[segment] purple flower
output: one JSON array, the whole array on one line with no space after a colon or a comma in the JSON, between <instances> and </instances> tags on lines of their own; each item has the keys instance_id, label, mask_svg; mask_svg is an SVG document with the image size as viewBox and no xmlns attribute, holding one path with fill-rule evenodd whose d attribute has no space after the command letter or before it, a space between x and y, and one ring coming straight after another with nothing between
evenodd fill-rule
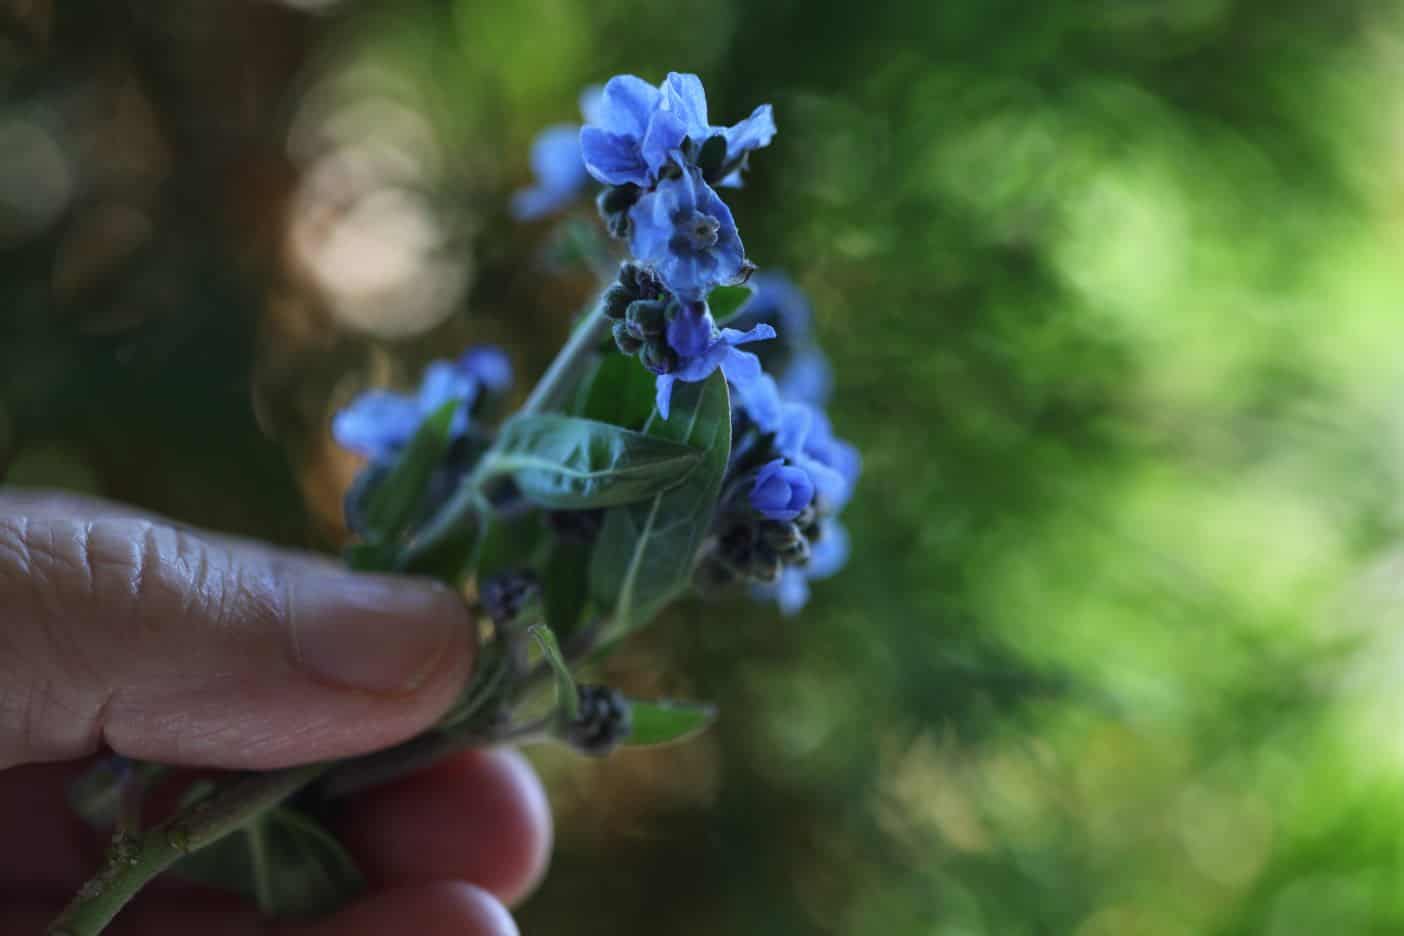
<instances>
[{"instance_id":1,"label":"purple flower","mask_svg":"<svg viewBox=\"0 0 1404 936\"><path fill-rule=\"evenodd\" d=\"M768 519L787 522L795 519L812 502L815 492L814 485L805 470L786 464L784 458L773 460L762 467L757 475L749 496L750 504Z\"/></svg>"},{"instance_id":2,"label":"purple flower","mask_svg":"<svg viewBox=\"0 0 1404 936\"><path fill-rule=\"evenodd\" d=\"M793 615L803 608L810 596L809 582L826 578L836 574L846 563L851 549L847 531L836 519L822 520L820 537L812 544L809 562L802 566L785 566L778 582L772 585L753 585L752 596L761 600L775 600L784 615Z\"/></svg>"},{"instance_id":3,"label":"purple flower","mask_svg":"<svg viewBox=\"0 0 1404 936\"><path fill-rule=\"evenodd\" d=\"M450 432L454 438L464 436L469 426L469 412L483 391L499 393L509 388L512 379L510 362L500 349L488 345L468 349L457 361L436 361L427 367L416 394L402 394L382 389L369 390L357 397L349 406L337 413L332 422L332 434L339 445L377 461L395 455L410 441L424 420L446 403L456 400L462 404L454 414Z\"/></svg>"},{"instance_id":4,"label":"purple flower","mask_svg":"<svg viewBox=\"0 0 1404 936\"><path fill-rule=\"evenodd\" d=\"M747 388L764 376L759 361L754 354L738 350L737 345L773 338L775 334L774 329L767 325L759 325L745 333L732 329L721 329L714 334L701 354L680 359L678 366L666 374L659 374L656 379L656 404L659 414L666 420L669 416L670 402L673 385L677 381L697 382L704 380L720 368L734 388Z\"/></svg>"},{"instance_id":5,"label":"purple flower","mask_svg":"<svg viewBox=\"0 0 1404 936\"><path fill-rule=\"evenodd\" d=\"M744 250L729 208L703 180L698 169L688 169L679 176L661 181L655 190L642 196L630 211L632 226L630 245L634 257L654 269L667 288L683 301L699 301L715 286L740 282L748 273Z\"/></svg>"},{"instance_id":6,"label":"purple flower","mask_svg":"<svg viewBox=\"0 0 1404 936\"><path fill-rule=\"evenodd\" d=\"M572 201L589 180L581 152L579 124L557 124L542 131L533 142L530 157L531 165L536 181L532 187L518 191L513 196L510 207L512 215L519 220L533 220L556 211ZM581 93L580 108L587 122L598 118L603 90L594 84Z\"/></svg>"},{"instance_id":7,"label":"purple flower","mask_svg":"<svg viewBox=\"0 0 1404 936\"><path fill-rule=\"evenodd\" d=\"M705 93L697 75L670 73L658 88L633 75L615 76L605 86L599 106L580 133L580 145L587 171L600 182L611 185L634 184L646 189L659 179L663 168L670 160L683 167L688 159L682 152L684 140L690 140L698 148L713 136L721 136L726 142L725 165L735 167L724 184L738 184L740 167L747 152L770 144L776 131L770 105L760 105L748 118L731 127L711 126L708 121Z\"/></svg>"}]
</instances>

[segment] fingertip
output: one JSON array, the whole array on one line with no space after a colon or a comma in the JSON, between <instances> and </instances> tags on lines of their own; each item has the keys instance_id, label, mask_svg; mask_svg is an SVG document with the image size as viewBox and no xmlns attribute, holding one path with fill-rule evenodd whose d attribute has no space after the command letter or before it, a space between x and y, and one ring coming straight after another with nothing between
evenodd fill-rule
<instances>
[{"instance_id":1,"label":"fingertip","mask_svg":"<svg viewBox=\"0 0 1404 936\"><path fill-rule=\"evenodd\" d=\"M343 830L344 838L372 880L394 885L450 878L468 881L488 890L509 905L519 902L537 886L546 871L553 837L550 810L544 788L526 759L513 750L489 750L464 753L417 775L364 795L355 807L355 819Z\"/></svg>"},{"instance_id":2,"label":"fingertip","mask_svg":"<svg viewBox=\"0 0 1404 936\"><path fill-rule=\"evenodd\" d=\"M388 890L361 901L326 920L274 931L285 936L381 936L388 933L413 933L419 936L519 936L519 931L505 906L489 892L473 885L458 881L431 881Z\"/></svg>"}]
</instances>

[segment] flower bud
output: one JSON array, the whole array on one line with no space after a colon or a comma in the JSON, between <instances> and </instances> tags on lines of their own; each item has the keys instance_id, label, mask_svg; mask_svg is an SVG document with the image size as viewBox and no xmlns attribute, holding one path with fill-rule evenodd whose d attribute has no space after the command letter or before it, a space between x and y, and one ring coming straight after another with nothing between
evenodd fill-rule
<instances>
[{"instance_id":1,"label":"flower bud","mask_svg":"<svg viewBox=\"0 0 1404 936\"><path fill-rule=\"evenodd\" d=\"M483 612L496 624L509 623L517 618L523 609L539 592L539 584L535 575L529 570L523 569L499 573L487 579L480 585L478 599Z\"/></svg>"},{"instance_id":2,"label":"flower bud","mask_svg":"<svg viewBox=\"0 0 1404 936\"><path fill-rule=\"evenodd\" d=\"M614 320L622 320L625 316L629 305L635 298L627 288L618 284L614 284L603 295L602 305L605 315Z\"/></svg>"},{"instance_id":3,"label":"flower bud","mask_svg":"<svg viewBox=\"0 0 1404 936\"><path fill-rule=\"evenodd\" d=\"M727 144L724 136L717 134L707 139L700 148L696 158L696 164L703 174L706 181L714 186L724 178L722 171L726 164Z\"/></svg>"},{"instance_id":4,"label":"flower bud","mask_svg":"<svg viewBox=\"0 0 1404 936\"><path fill-rule=\"evenodd\" d=\"M623 353L631 356L639 352L644 346L643 340L633 335L627 323L623 321L614 322L612 330L613 337L617 347Z\"/></svg>"},{"instance_id":5,"label":"flower bud","mask_svg":"<svg viewBox=\"0 0 1404 936\"><path fill-rule=\"evenodd\" d=\"M667 327L667 301L663 299L654 299L650 300L640 300L629 303L626 314L627 320L634 328L635 333L648 337L662 335Z\"/></svg>"},{"instance_id":6,"label":"flower bud","mask_svg":"<svg viewBox=\"0 0 1404 936\"><path fill-rule=\"evenodd\" d=\"M662 375L670 373L678 366L679 360L677 353L662 340L661 336L658 336L644 345L640 360L648 370L657 375Z\"/></svg>"},{"instance_id":7,"label":"flower bud","mask_svg":"<svg viewBox=\"0 0 1404 936\"><path fill-rule=\"evenodd\" d=\"M583 545L593 544L598 537L604 521L604 512L601 508L590 510L563 510L546 512L548 526L561 542Z\"/></svg>"},{"instance_id":8,"label":"flower bud","mask_svg":"<svg viewBox=\"0 0 1404 936\"><path fill-rule=\"evenodd\" d=\"M579 752L594 756L604 756L613 750L629 736L632 728L631 710L627 699L616 690L600 685L579 684L577 688L578 696L578 709L576 717L562 730L562 738Z\"/></svg>"}]
</instances>

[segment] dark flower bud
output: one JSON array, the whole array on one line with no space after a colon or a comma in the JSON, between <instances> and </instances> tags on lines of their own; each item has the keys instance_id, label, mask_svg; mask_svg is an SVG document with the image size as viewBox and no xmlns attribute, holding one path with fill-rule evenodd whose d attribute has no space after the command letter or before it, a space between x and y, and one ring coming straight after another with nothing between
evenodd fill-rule
<instances>
[{"instance_id":1,"label":"dark flower bud","mask_svg":"<svg viewBox=\"0 0 1404 936\"><path fill-rule=\"evenodd\" d=\"M504 624L515 620L529 601L535 597L539 590L539 584L535 575L529 570L522 569L499 573L485 580L479 587L479 603L482 609L495 624Z\"/></svg>"},{"instance_id":2,"label":"dark flower bud","mask_svg":"<svg viewBox=\"0 0 1404 936\"><path fill-rule=\"evenodd\" d=\"M628 238L630 228L630 210L640 197L642 189L631 183L607 188L597 197L597 207L600 215L611 235L618 239Z\"/></svg>"},{"instance_id":3,"label":"dark flower bud","mask_svg":"<svg viewBox=\"0 0 1404 936\"><path fill-rule=\"evenodd\" d=\"M604 312L611 319L620 320L624 318L629 305L635 298L629 290L621 285L617 284L612 286L604 293L602 305Z\"/></svg>"},{"instance_id":4,"label":"dark flower bud","mask_svg":"<svg viewBox=\"0 0 1404 936\"><path fill-rule=\"evenodd\" d=\"M651 337L664 334L667 326L667 301L663 299L633 301L627 307L627 321L634 326L635 334Z\"/></svg>"},{"instance_id":5,"label":"dark flower bud","mask_svg":"<svg viewBox=\"0 0 1404 936\"><path fill-rule=\"evenodd\" d=\"M766 521L761 526L761 541L783 559L787 559L792 555L800 551L807 553L807 544L799 527L794 523L774 521Z\"/></svg>"},{"instance_id":6,"label":"dark flower bud","mask_svg":"<svg viewBox=\"0 0 1404 936\"><path fill-rule=\"evenodd\" d=\"M608 187L601 192L598 198L598 206L602 213L613 214L621 212L627 212L638 200L642 193L642 189L638 186L631 183L627 183L623 185Z\"/></svg>"},{"instance_id":7,"label":"dark flower bud","mask_svg":"<svg viewBox=\"0 0 1404 936\"><path fill-rule=\"evenodd\" d=\"M784 564L779 556L762 544L760 548L756 549L746 570L747 577L760 584L772 585L777 583L780 579Z\"/></svg>"},{"instance_id":8,"label":"dark flower bud","mask_svg":"<svg viewBox=\"0 0 1404 936\"><path fill-rule=\"evenodd\" d=\"M613 324L612 332L616 345L621 352L627 355L633 355L639 352L644 346L644 341L634 335L626 322L620 321Z\"/></svg>"},{"instance_id":9,"label":"dark flower bud","mask_svg":"<svg viewBox=\"0 0 1404 936\"><path fill-rule=\"evenodd\" d=\"M724 178L722 171L725 167L727 151L727 144L724 136L719 134L711 137L701 146L696 158L696 164L703 174L706 181L714 186Z\"/></svg>"},{"instance_id":10,"label":"dark flower bud","mask_svg":"<svg viewBox=\"0 0 1404 936\"><path fill-rule=\"evenodd\" d=\"M560 541L582 545L590 545L597 539L604 522L604 511L599 509L593 510L571 510L551 511L546 514L548 526Z\"/></svg>"},{"instance_id":11,"label":"dark flower bud","mask_svg":"<svg viewBox=\"0 0 1404 936\"><path fill-rule=\"evenodd\" d=\"M678 353L659 337L644 345L641 357L641 361L648 370L657 375L662 375L670 373L677 368L679 361Z\"/></svg>"},{"instance_id":12,"label":"dark flower bud","mask_svg":"<svg viewBox=\"0 0 1404 936\"><path fill-rule=\"evenodd\" d=\"M630 705L625 697L616 690L598 685L578 684L578 711L576 717L563 729L562 738L580 752L594 756L604 756L613 750L629 736L632 726Z\"/></svg>"}]
</instances>

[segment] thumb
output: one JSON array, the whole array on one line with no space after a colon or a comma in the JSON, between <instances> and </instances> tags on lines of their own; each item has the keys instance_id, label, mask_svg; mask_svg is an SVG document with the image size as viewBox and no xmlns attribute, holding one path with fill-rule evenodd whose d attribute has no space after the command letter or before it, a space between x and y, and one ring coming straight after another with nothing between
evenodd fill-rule
<instances>
[{"instance_id":1,"label":"thumb","mask_svg":"<svg viewBox=\"0 0 1404 936\"><path fill-rule=\"evenodd\" d=\"M330 561L188 530L97 501L0 493L0 766L82 757L104 744L127 756L178 764L263 769L356 754L393 744L428 726L456 696L471 669L472 623L462 600L443 586L409 579L351 574Z\"/></svg>"}]
</instances>

